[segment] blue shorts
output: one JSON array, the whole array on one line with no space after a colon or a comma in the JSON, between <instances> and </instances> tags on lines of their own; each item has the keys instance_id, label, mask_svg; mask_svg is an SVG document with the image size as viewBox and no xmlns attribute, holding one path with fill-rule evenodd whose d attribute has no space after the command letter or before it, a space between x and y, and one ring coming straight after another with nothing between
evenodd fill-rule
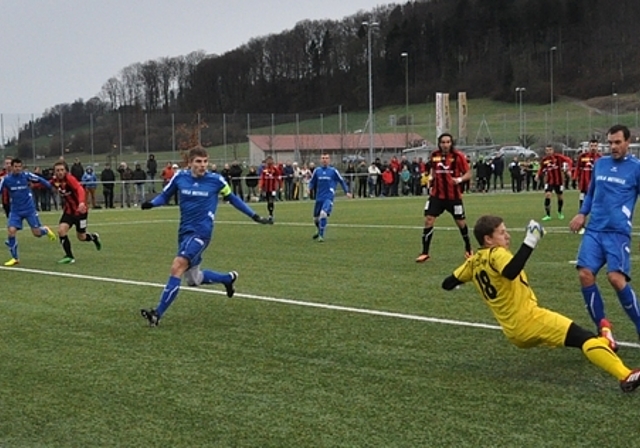
<instances>
[{"instance_id":1,"label":"blue shorts","mask_svg":"<svg viewBox=\"0 0 640 448\"><path fill-rule=\"evenodd\" d=\"M601 232L589 231L588 228L583 236L582 241L578 250L577 263L577 268L588 268L595 276L606 262L607 268L607 272L622 272L630 281L630 256L631 252L630 245L630 236L618 233L608 232Z\"/></svg>"},{"instance_id":2,"label":"blue shorts","mask_svg":"<svg viewBox=\"0 0 640 448\"><path fill-rule=\"evenodd\" d=\"M321 201L316 201L315 204L314 209L313 216L316 217L320 216L321 211L324 211L329 217L332 211L333 203L333 201L328 199L327 200Z\"/></svg>"},{"instance_id":3,"label":"blue shorts","mask_svg":"<svg viewBox=\"0 0 640 448\"><path fill-rule=\"evenodd\" d=\"M38 214L36 210L23 212L15 211L12 209L9 214L7 224L7 228L14 227L19 230L23 229L22 228L22 222L25 218L29 224L30 228L38 228L42 227Z\"/></svg>"},{"instance_id":4,"label":"blue shorts","mask_svg":"<svg viewBox=\"0 0 640 448\"><path fill-rule=\"evenodd\" d=\"M210 240L191 235L180 238L177 256L187 259L190 267L199 265L202 260L202 254L209 244Z\"/></svg>"}]
</instances>

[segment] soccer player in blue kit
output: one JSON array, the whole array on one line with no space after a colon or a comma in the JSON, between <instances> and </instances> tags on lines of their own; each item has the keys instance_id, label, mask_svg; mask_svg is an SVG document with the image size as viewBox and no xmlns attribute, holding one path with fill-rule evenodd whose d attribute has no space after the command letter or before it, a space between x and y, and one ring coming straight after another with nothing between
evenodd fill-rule
<instances>
[{"instance_id":1,"label":"soccer player in blue kit","mask_svg":"<svg viewBox=\"0 0 640 448\"><path fill-rule=\"evenodd\" d=\"M309 191L315 191L314 222L317 228L317 232L312 237L319 242L323 242L328 219L332 211L334 198L337 185L339 182L347 197L351 199L351 194L345 181L336 168L330 166L330 158L329 154L325 153L321 155L321 166L315 169L309 183Z\"/></svg>"},{"instance_id":2,"label":"soccer player in blue kit","mask_svg":"<svg viewBox=\"0 0 640 448\"><path fill-rule=\"evenodd\" d=\"M242 199L233 194L230 187L222 176L216 173L207 172L208 155L204 147L191 148L188 153L189 169L178 171L163 189L161 193L153 199L142 204L143 210L164 205L178 192L180 209L179 242L178 252L173 261L170 272L170 276L155 309L141 309L141 314L148 322L150 326L157 326L159 321L178 294L183 275L189 286L196 286L203 284L222 283L225 287L227 296L231 298L235 293L234 283L239 275L236 271L221 273L209 270L200 270L202 254L212 239L215 215L219 194L234 207L260 224L273 224L272 220L261 217L245 204Z\"/></svg>"},{"instance_id":3,"label":"soccer player in blue kit","mask_svg":"<svg viewBox=\"0 0 640 448\"><path fill-rule=\"evenodd\" d=\"M579 212L570 222L570 231L577 232L585 226L587 214L590 217L578 251L577 266L584 300L591 318L601 333L607 335L612 349L617 350L617 345L611 333L611 325L605 314L603 300L596 282L596 275L606 262L607 268L607 279L616 292L620 303L640 334L640 311L636 295L629 284L630 276L631 235L634 208L640 193L640 160L629 155L630 131L625 125L613 125L608 132L608 141L612 153L602 157L595 163L589 188Z\"/></svg>"},{"instance_id":4,"label":"soccer player in blue kit","mask_svg":"<svg viewBox=\"0 0 640 448\"><path fill-rule=\"evenodd\" d=\"M42 226L33 199L29 182L35 182L40 183L50 190L52 186L47 180L35 174L29 172L23 171L23 165L21 159L15 158L11 160L11 169L10 173L4 176L0 182L0 196L4 190L8 192L10 203L10 210L7 223L8 234L8 238L5 242L9 249L11 254L11 259L4 263L5 266L13 266L19 264L18 245L16 237L17 231L22 229L22 223L25 218L31 229L33 235L39 238L46 235L52 242L56 240L55 233L48 227Z\"/></svg>"}]
</instances>

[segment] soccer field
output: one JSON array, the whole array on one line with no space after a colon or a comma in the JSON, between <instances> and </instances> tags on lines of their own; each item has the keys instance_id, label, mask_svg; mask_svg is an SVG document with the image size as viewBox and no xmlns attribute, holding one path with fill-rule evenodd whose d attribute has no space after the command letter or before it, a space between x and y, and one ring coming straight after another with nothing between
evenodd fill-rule
<instances>
[{"instance_id":1,"label":"soccer field","mask_svg":"<svg viewBox=\"0 0 640 448\"><path fill-rule=\"evenodd\" d=\"M324 244L313 242L312 202L276 203L275 226L259 226L227 204L219 206L213 242L204 256L203 266L220 271L238 270L237 295L228 300L222 286L184 288L157 328L148 328L138 309L156 305L176 249L178 208L98 210L90 213L89 230L101 233L103 251L72 239L76 265L56 265L63 254L60 245L19 232L21 265L0 270L2 290L0 297L0 446L304 447L549 447L588 446L627 447L639 444L640 395L622 395L616 380L595 368L576 349L516 349L504 339L489 311L470 284L448 293L440 288L442 280L463 261L463 243L450 215L438 218L429 263L415 264L421 245L424 197L336 201ZM578 209L578 195L572 190L565 195L565 220L545 223L548 232L525 267L540 302L592 330L583 302L573 261L581 237L568 232L568 222ZM481 214L497 214L505 218L514 251L520 246L526 222L543 216L542 193L467 195L464 197L470 228ZM632 326L602 274L601 287L617 338L628 343L618 353L630 367L640 366L640 348ZM43 223L56 226L58 213L42 213ZM640 260L636 236L632 261L637 266ZM250 204L259 214L266 214L266 204Z\"/></svg>"}]
</instances>

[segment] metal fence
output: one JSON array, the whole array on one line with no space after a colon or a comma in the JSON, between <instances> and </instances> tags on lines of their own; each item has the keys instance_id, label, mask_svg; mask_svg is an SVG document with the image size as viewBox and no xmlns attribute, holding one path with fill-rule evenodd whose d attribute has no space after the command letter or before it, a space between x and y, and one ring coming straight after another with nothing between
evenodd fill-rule
<instances>
[{"instance_id":1,"label":"metal fence","mask_svg":"<svg viewBox=\"0 0 640 448\"><path fill-rule=\"evenodd\" d=\"M196 142L208 147L211 161L219 165L236 160L247 163L249 154L248 134L285 135L355 133L367 135L368 114L364 112L343 112L339 110L334 114L199 114L148 113L137 111L79 115L63 114L56 118L35 118L33 114L0 114L0 149L3 155L17 155L30 165L48 165L61 156L70 159L80 157L83 163L101 164L109 162L114 166L121 161L143 163L154 153L159 165L180 160L180 149ZM459 142L467 144L511 144L540 145L554 140L574 148L579 142L595 136L603 136L609 126L617 122L638 128L638 109L634 107L619 108L603 111L568 104L565 109L558 104L553 112L538 106L521 111L515 106L510 112L479 115L470 107L467 119L467 135L459 136ZM429 142L435 141L435 115L430 106L420 113L402 114L376 113L373 118L374 133L416 133ZM457 113L452 111L451 131L457 136ZM343 156L348 157L353 150L345 150Z\"/></svg>"}]
</instances>

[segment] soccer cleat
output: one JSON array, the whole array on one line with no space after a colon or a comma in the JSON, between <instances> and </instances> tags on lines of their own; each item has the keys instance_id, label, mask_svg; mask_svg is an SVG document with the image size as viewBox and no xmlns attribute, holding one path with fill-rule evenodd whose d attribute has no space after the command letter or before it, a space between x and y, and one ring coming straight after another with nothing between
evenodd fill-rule
<instances>
[{"instance_id":1,"label":"soccer cleat","mask_svg":"<svg viewBox=\"0 0 640 448\"><path fill-rule=\"evenodd\" d=\"M559 220L564 220L564 218L565 218L563 213L559 212L557 215Z\"/></svg>"},{"instance_id":2,"label":"soccer cleat","mask_svg":"<svg viewBox=\"0 0 640 448\"><path fill-rule=\"evenodd\" d=\"M599 333L601 337L607 339L609 347L613 352L617 352L619 347L613 335L612 331L612 327L609 321L605 318L600 321L599 328Z\"/></svg>"},{"instance_id":3,"label":"soccer cleat","mask_svg":"<svg viewBox=\"0 0 640 448\"><path fill-rule=\"evenodd\" d=\"M55 234L49 227L45 226L44 225L44 230L45 228L47 232L46 234L49 240L52 241L56 241L57 238Z\"/></svg>"},{"instance_id":4,"label":"soccer cleat","mask_svg":"<svg viewBox=\"0 0 640 448\"><path fill-rule=\"evenodd\" d=\"M430 259L430 255L428 254L421 254L416 258L415 262L420 263L426 262L426 261Z\"/></svg>"},{"instance_id":5,"label":"soccer cleat","mask_svg":"<svg viewBox=\"0 0 640 448\"><path fill-rule=\"evenodd\" d=\"M235 290L234 284L238 277L238 273L236 271L232 271L228 273L231 277L231 282L229 283L225 283L224 285L226 290L226 294L228 298L232 298L234 296Z\"/></svg>"},{"instance_id":6,"label":"soccer cleat","mask_svg":"<svg viewBox=\"0 0 640 448\"><path fill-rule=\"evenodd\" d=\"M74 258L65 256L65 257L61 259L56 263L61 264L71 264L75 263L75 259Z\"/></svg>"},{"instance_id":7,"label":"soccer cleat","mask_svg":"<svg viewBox=\"0 0 640 448\"><path fill-rule=\"evenodd\" d=\"M20 263L18 259L12 258L3 264L5 265L3 266L12 266L16 265Z\"/></svg>"},{"instance_id":8,"label":"soccer cleat","mask_svg":"<svg viewBox=\"0 0 640 448\"><path fill-rule=\"evenodd\" d=\"M315 240L319 238L319 233L317 233L313 235L312 238L313 239Z\"/></svg>"},{"instance_id":9,"label":"soccer cleat","mask_svg":"<svg viewBox=\"0 0 640 448\"><path fill-rule=\"evenodd\" d=\"M146 319L151 327L158 326L160 317L157 313L155 309L141 309L140 312L141 316Z\"/></svg>"},{"instance_id":10,"label":"soccer cleat","mask_svg":"<svg viewBox=\"0 0 640 448\"><path fill-rule=\"evenodd\" d=\"M550 215L547 215L543 217L542 220L543 221L548 221L552 219Z\"/></svg>"},{"instance_id":11,"label":"soccer cleat","mask_svg":"<svg viewBox=\"0 0 640 448\"><path fill-rule=\"evenodd\" d=\"M634 369L624 380L620 381L620 386L623 392L628 393L632 392L640 386L640 369Z\"/></svg>"},{"instance_id":12,"label":"soccer cleat","mask_svg":"<svg viewBox=\"0 0 640 448\"><path fill-rule=\"evenodd\" d=\"M102 242L101 244L100 238L98 233L94 233L93 235L94 239L93 241L95 246L98 251L100 251L102 247Z\"/></svg>"}]
</instances>

